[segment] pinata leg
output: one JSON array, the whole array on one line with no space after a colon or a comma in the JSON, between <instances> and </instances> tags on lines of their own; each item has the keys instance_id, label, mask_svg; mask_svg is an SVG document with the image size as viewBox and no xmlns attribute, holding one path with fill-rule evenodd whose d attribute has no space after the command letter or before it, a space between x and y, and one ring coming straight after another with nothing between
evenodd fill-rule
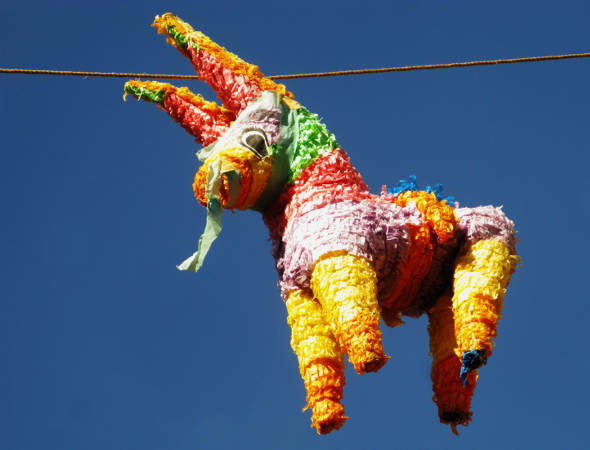
<instances>
[{"instance_id":1,"label":"pinata leg","mask_svg":"<svg viewBox=\"0 0 590 450\"><path fill-rule=\"evenodd\" d=\"M362 258L343 252L332 252L323 256L316 262L312 275L311 286L314 294L322 306L326 320L330 326L343 352L347 354L356 371L360 374L367 372L376 372L385 364L388 358L384 353L382 345L382 336L379 327L380 313L376 295L377 291L377 277L369 262Z\"/></svg>"},{"instance_id":2,"label":"pinata leg","mask_svg":"<svg viewBox=\"0 0 590 450\"><path fill-rule=\"evenodd\" d=\"M312 427L316 429L319 434L326 434L341 427L347 419L344 415L344 409L341 403L343 387L345 385L343 355L337 342L324 318L321 306L311 295L300 290L290 292L286 303L288 314L288 322L292 330L291 345L298 358L300 371L304 381L307 392L307 405L312 411Z\"/></svg>"},{"instance_id":3,"label":"pinata leg","mask_svg":"<svg viewBox=\"0 0 590 450\"><path fill-rule=\"evenodd\" d=\"M434 394L433 399L438 408L438 413L441 423L450 424L454 434L458 434L456 425L467 425L471 419L470 405L477 379L477 371L473 371L467 375L467 383L463 384L459 374L461 369L461 359L456 354L457 342L455 336L455 324L452 306L452 294L448 293L440 298L428 313L429 322L430 352L433 359L431 378L432 376Z\"/></svg>"},{"instance_id":4,"label":"pinata leg","mask_svg":"<svg viewBox=\"0 0 590 450\"><path fill-rule=\"evenodd\" d=\"M493 349L493 340L497 334L497 323L501 315L505 290L513 271L517 257L511 254L510 248L499 240L483 239L468 245L460 253L456 260L454 277L452 307L454 318L457 347L455 351L462 361L461 377L466 383L466 375L473 370L485 364Z\"/></svg>"}]
</instances>

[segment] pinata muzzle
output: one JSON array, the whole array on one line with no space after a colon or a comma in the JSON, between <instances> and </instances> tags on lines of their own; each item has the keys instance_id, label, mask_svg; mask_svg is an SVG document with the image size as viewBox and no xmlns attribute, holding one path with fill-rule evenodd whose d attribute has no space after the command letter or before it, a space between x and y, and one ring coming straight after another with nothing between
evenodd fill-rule
<instances>
[{"instance_id":1,"label":"pinata muzzle","mask_svg":"<svg viewBox=\"0 0 590 450\"><path fill-rule=\"evenodd\" d=\"M241 129L237 136L206 159L196 175L193 187L197 198L202 205L207 206L212 196L218 196L221 208L232 209L245 210L254 206L265 188L273 168L273 159L269 154L269 145L267 136L263 128L253 127Z\"/></svg>"}]
</instances>

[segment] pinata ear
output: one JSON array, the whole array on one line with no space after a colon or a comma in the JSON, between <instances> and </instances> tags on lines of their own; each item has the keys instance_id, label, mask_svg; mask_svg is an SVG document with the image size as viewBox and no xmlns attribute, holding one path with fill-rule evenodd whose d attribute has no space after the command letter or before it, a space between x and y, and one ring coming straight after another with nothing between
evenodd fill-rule
<instances>
[{"instance_id":1,"label":"pinata ear","mask_svg":"<svg viewBox=\"0 0 590 450\"><path fill-rule=\"evenodd\" d=\"M204 100L202 96L193 94L187 87L177 88L169 84L152 81L142 81L136 80L125 83L125 92L132 95L138 99L142 99L154 103L159 107L164 110L190 134L196 138L196 142L206 146L218 140L229 128L232 122L236 120L236 114L220 106L216 103Z\"/></svg>"},{"instance_id":2,"label":"pinata ear","mask_svg":"<svg viewBox=\"0 0 590 450\"><path fill-rule=\"evenodd\" d=\"M287 97L293 98L293 94L287 91L284 85L275 83L260 72L257 66L247 63L234 54L229 52L212 41L200 32L196 31L188 24L168 12L161 17L157 16L153 25L159 33L168 35L167 41L173 45L185 56L189 58L200 78L209 84L218 95L225 107L237 115L246 108L249 102L266 90L274 90Z\"/></svg>"}]
</instances>

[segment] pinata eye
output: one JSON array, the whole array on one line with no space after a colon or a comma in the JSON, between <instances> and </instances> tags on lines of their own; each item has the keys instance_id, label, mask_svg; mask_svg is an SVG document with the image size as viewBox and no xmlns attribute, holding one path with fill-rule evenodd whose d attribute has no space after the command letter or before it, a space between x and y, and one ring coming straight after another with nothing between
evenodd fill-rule
<instances>
[{"instance_id":1,"label":"pinata eye","mask_svg":"<svg viewBox=\"0 0 590 450\"><path fill-rule=\"evenodd\" d=\"M241 140L243 145L248 149L252 151L257 157L261 159L268 155L267 147L268 143L266 135L263 130L259 129L248 129L243 135Z\"/></svg>"}]
</instances>

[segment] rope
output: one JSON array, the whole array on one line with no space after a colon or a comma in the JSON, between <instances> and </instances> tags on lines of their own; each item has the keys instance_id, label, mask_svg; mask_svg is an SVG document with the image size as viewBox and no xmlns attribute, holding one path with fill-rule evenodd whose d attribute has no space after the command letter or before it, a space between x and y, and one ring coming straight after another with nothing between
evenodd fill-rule
<instances>
[{"instance_id":1,"label":"rope","mask_svg":"<svg viewBox=\"0 0 590 450\"><path fill-rule=\"evenodd\" d=\"M176 75L162 74L128 73L115 73L93 72L60 71L44 70L12 69L6 69L0 68L0 73L30 74L33 75L64 75L68 76L101 77L139 78L148 78L171 79L199 79L198 75Z\"/></svg>"},{"instance_id":2,"label":"rope","mask_svg":"<svg viewBox=\"0 0 590 450\"><path fill-rule=\"evenodd\" d=\"M579 54L574 54L521 58L465 62L461 63L410 66L376 69L354 70L331 72L285 75L268 76L267 78L275 80L334 76L353 75L420 70L444 69L448 68L504 64L568 59L590 57L590 53L583 53ZM84 76L132 78L186 79L199 79L198 75L180 75L158 74L132 73L77 72L73 71L32 70L24 69L6 69L0 68L1 73L48 75Z\"/></svg>"},{"instance_id":3,"label":"rope","mask_svg":"<svg viewBox=\"0 0 590 450\"><path fill-rule=\"evenodd\" d=\"M447 68L475 66L505 64L554 60L577 58L590 57L590 53L584 53L580 54L574 54L536 57L479 61L446 64L426 65L410 66L389 68L377 69L355 70L307 74L284 75L280 75L268 77L274 80L298 78L323 77L329 76L352 75L376 73L394 72L418 70L447 69Z\"/></svg>"}]
</instances>

